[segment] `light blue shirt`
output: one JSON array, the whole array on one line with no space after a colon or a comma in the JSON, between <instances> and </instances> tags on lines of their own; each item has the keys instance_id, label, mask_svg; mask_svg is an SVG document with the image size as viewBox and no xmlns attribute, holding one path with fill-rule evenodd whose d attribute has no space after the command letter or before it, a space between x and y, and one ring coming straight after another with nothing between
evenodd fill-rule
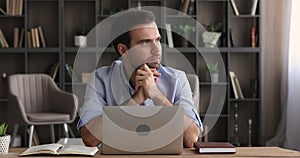
<instances>
[{"instance_id":1,"label":"light blue shirt","mask_svg":"<svg viewBox=\"0 0 300 158\"><path fill-rule=\"evenodd\" d=\"M129 81L126 76L123 70L123 66L122 61L118 60L113 62L111 66L105 66L95 70L92 74L86 88L86 91L84 105L80 109L80 119L77 125L78 129L87 123L92 119L103 114L102 106L116 106L120 105L126 101L131 98L134 93L134 89L130 86ZM201 121L198 115L193 102L191 89L185 73L185 72L173 68L161 66L157 71L162 74L158 79L157 86L161 92L165 95L172 104L176 106L182 106L185 114L194 120L198 127L202 129ZM146 99L142 104L144 106L154 106L154 102L150 99Z\"/></svg>"}]
</instances>

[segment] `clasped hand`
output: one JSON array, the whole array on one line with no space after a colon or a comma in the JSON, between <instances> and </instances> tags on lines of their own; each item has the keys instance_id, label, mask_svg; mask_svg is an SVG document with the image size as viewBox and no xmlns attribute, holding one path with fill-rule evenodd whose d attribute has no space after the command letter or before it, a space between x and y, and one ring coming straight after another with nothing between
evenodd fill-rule
<instances>
[{"instance_id":1,"label":"clasped hand","mask_svg":"<svg viewBox=\"0 0 300 158\"><path fill-rule=\"evenodd\" d=\"M155 68L149 68L146 64L142 64L136 71L135 78L135 93L133 97L133 98L137 104L141 104L143 102L147 99L153 99L155 102L155 99L158 97L156 96L163 95L161 93L157 87L158 79L161 75L159 72L157 72Z\"/></svg>"}]
</instances>

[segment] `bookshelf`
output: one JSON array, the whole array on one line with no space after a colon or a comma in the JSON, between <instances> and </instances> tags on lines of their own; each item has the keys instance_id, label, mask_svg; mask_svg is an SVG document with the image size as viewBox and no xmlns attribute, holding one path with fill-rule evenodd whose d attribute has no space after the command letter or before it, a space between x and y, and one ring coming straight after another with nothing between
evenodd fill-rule
<instances>
[{"instance_id":1,"label":"bookshelf","mask_svg":"<svg viewBox=\"0 0 300 158\"><path fill-rule=\"evenodd\" d=\"M232 8L231 0L194 0L193 5L194 10L189 17L203 25L208 23L212 24L217 22L222 23L222 34L218 43L218 52L214 49L204 47L202 40L202 31L198 29L193 34L192 38L195 43L186 47L182 47L175 44L176 36L173 36L175 48L169 48L164 45L163 62L176 67L180 67L181 62L178 62L178 58L185 57L186 61L190 63L191 67L187 73L195 72L199 76L200 84L200 103L199 112L203 121L204 117L217 119L216 125L211 130L208 135L208 141L226 141L233 142L235 138L234 127L236 122L239 128L238 139L242 146L248 146L248 119L252 118L252 145L259 145L260 135L259 127L260 121L261 97L260 96L261 51L260 30L261 17L260 12L260 0L258 0L257 8L255 14L251 16L252 1L234 0L239 11L239 16L236 16ZM0 12L0 27L10 47L8 48L0 48L0 76L4 73L8 75L19 73L46 73L51 65L57 63L61 64L55 81L62 90L72 91L72 88L84 90L86 85L80 82L72 86L71 80L65 68L66 64L73 65L78 49L73 43L74 31L76 27L84 27L90 30L109 16L115 13L129 8L142 6L161 6L177 10L179 10L182 4L182 0L69 0L23 0L23 9L21 15L4 15ZM26 34L21 48L13 48L13 31L15 27L27 29L42 26L47 46L46 48L28 48L28 41ZM220 53L224 63L226 78L216 83L211 83L209 75L207 73L205 60L198 50L204 51L207 57L213 57ZM118 59L118 55L114 53L114 49L108 47L103 54L99 62L94 60L97 56L97 44L93 41L88 41L88 47L80 49L85 52L84 57L80 58L83 62L95 62L97 66L105 65L109 65L113 60ZM219 117L213 114L207 114L208 105L211 101L210 95L213 89L217 90L226 88L226 95L224 99L224 106ZM7 105L7 78L0 77L0 106L4 109L0 111L0 122L5 120L5 108ZM189 22L189 18L164 9L159 16L163 16L162 20L158 21L158 25L162 26L169 22L176 21ZM245 99L235 99L229 75L229 71L235 72L238 77ZM257 94L255 98L252 98L251 81L257 80ZM251 47L251 28L255 26L255 48ZM88 72L93 69L83 65L78 72ZM167 38L166 33L162 30L162 43L167 45ZM6 12L6 0L0 1L0 7ZM238 123L234 119L235 110L238 112ZM77 74L77 78L81 81L81 74ZM81 105L83 102L83 97L79 98ZM181 52L182 54L175 53L174 50ZM234 109L237 103L238 109Z\"/></svg>"}]
</instances>

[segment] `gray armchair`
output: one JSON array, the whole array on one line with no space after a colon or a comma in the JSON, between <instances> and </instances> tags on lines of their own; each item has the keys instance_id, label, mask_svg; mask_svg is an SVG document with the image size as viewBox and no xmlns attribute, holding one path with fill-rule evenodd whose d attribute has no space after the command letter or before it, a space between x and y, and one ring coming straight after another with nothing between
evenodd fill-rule
<instances>
[{"instance_id":1,"label":"gray armchair","mask_svg":"<svg viewBox=\"0 0 300 158\"><path fill-rule=\"evenodd\" d=\"M195 74L187 74L187 78L189 82L191 89L193 93L193 99L195 106L197 110L197 112L199 111L199 107L200 95L199 80L197 75Z\"/></svg>"},{"instance_id":2,"label":"gray armchair","mask_svg":"<svg viewBox=\"0 0 300 158\"><path fill-rule=\"evenodd\" d=\"M15 125L13 135L13 139L16 134L18 130L19 125L25 125L30 127L28 146L30 147L32 142L33 137L34 125L51 125L51 137L54 142L54 124L64 124L65 136L67 137L69 136L67 123L71 123L75 120L77 112L78 105L78 101L77 97L73 94L60 90L55 83L51 77L45 74L17 74L9 76L9 99L8 114L11 114L8 118L8 122Z\"/></svg>"}]
</instances>

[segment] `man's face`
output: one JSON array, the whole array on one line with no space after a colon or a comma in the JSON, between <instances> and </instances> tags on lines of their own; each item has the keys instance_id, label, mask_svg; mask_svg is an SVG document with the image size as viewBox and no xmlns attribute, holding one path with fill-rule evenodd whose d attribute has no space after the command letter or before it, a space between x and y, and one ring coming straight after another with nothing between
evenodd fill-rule
<instances>
[{"instance_id":1,"label":"man's face","mask_svg":"<svg viewBox=\"0 0 300 158\"><path fill-rule=\"evenodd\" d=\"M161 50L161 46L160 41L161 37L158 30L157 26L155 22L151 22L153 23L146 24L142 24L137 26L132 30L130 32L131 38L130 47L124 57L134 69L138 68L141 65L145 63L151 68L155 68L158 69L161 62L162 55Z\"/></svg>"}]
</instances>

